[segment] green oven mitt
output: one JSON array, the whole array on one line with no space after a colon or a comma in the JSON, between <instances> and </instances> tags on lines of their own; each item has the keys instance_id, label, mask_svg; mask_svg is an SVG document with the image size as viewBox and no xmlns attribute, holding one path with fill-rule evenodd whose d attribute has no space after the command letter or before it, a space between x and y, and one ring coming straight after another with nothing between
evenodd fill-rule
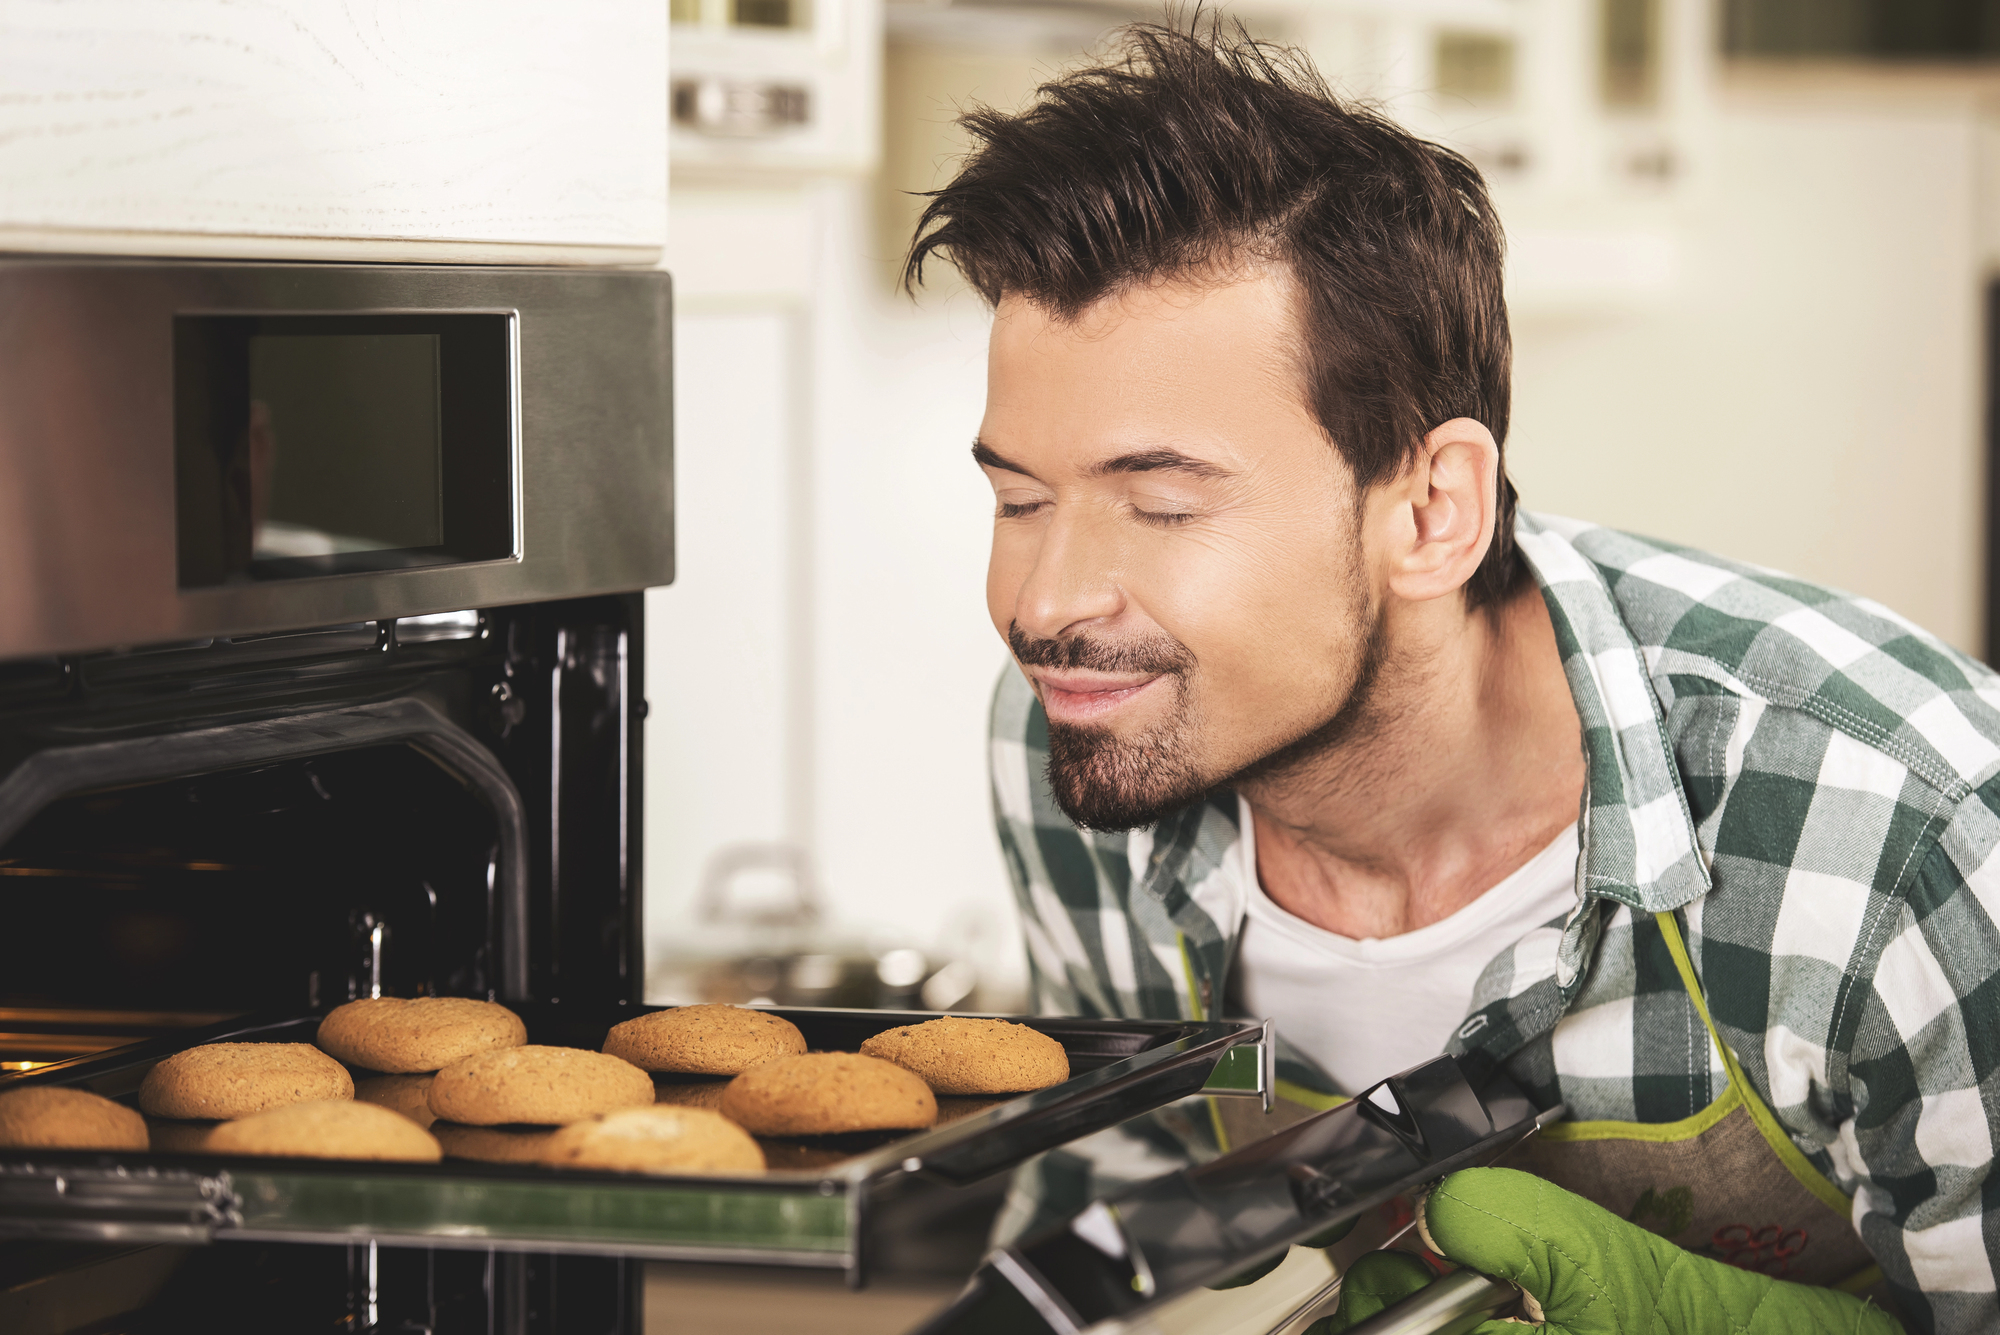
<instances>
[{"instance_id":1,"label":"green oven mitt","mask_svg":"<svg viewBox=\"0 0 2000 1335\"><path fill-rule=\"evenodd\" d=\"M1693 1335L1745 1331L1838 1332L1842 1335L1901 1335L1900 1323L1864 1300L1837 1291L1784 1281L1703 1258L1538 1177L1510 1169L1476 1168L1446 1177L1420 1208L1418 1226L1429 1248L1458 1265L1511 1281L1524 1290L1524 1308L1552 1335ZM1307 1335L1333 1335L1429 1283L1434 1275L1419 1259L1390 1251L1363 1256L1344 1279L1340 1311L1310 1328ZM1522 1335L1519 1321L1497 1319L1478 1324L1473 1335Z\"/></svg>"}]
</instances>

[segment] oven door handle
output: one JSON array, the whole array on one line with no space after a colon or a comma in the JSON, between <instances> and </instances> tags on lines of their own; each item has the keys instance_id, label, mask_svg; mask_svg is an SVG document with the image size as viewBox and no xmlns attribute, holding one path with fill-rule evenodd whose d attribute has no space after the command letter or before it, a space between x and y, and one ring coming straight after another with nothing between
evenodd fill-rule
<instances>
[{"instance_id":1,"label":"oven door handle","mask_svg":"<svg viewBox=\"0 0 2000 1335\"><path fill-rule=\"evenodd\" d=\"M1412 1068L1338 1106L1204 1164L1144 1181L1109 1194L1076 1215L994 1252L956 1301L917 1330L916 1335L1073 1335L1108 1322L1128 1322L1178 1297L1224 1280L1300 1242L1463 1168L1491 1163L1562 1110L1539 1110L1503 1075L1492 1073L1475 1089L1457 1060L1446 1055Z\"/></svg>"}]
</instances>

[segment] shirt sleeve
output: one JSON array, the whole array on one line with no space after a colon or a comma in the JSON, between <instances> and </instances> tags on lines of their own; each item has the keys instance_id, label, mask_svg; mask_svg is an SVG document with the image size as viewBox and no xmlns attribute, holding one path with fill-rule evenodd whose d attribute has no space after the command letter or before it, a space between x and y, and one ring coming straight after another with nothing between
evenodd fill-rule
<instances>
[{"instance_id":1,"label":"shirt sleeve","mask_svg":"<svg viewBox=\"0 0 2000 1335\"><path fill-rule=\"evenodd\" d=\"M1854 1224L1896 1292L1912 1329L1954 1333L2000 1330L1995 1274L2000 1272L2000 1181L1993 1180L1993 1127L2000 1112L2000 846L2000 824L1989 805L1997 795L1984 790L1971 796L1923 862L1908 892L1872 925L1872 937L1884 941L1871 974L1848 980L1860 991L1845 1083L1851 1110L1829 1155L1854 1196Z\"/></svg>"}]
</instances>

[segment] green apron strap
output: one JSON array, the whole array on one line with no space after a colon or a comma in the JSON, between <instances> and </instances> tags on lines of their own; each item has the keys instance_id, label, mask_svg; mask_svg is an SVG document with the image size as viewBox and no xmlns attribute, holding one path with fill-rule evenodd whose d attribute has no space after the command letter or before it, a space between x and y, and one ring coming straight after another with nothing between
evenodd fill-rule
<instances>
[{"instance_id":1,"label":"green apron strap","mask_svg":"<svg viewBox=\"0 0 2000 1335\"><path fill-rule=\"evenodd\" d=\"M1194 964L1185 932L1176 932L1176 939L1183 967L1186 990L1186 1004L1194 1020L1203 1021L1208 1018L1202 1002ZM1228 1153L1232 1148L1229 1135L1216 1099L1210 1095L1206 1100L1210 1117L1211 1127L1221 1153Z\"/></svg>"},{"instance_id":2,"label":"green apron strap","mask_svg":"<svg viewBox=\"0 0 2000 1335\"><path fill-rule=\"evenodd\" d=\"M1791 1174L1828 1207L1843 1218L1851 1216L1852 1199L1815 1168L1782 1127L1745 1078L1734 1054L1720 1037L1707 1008L1704 993L1695 974L1673 911L1653 914L1690 999L1708 1031L1730 1081L1763 1138Z\"/></svg>"}]
</instances>

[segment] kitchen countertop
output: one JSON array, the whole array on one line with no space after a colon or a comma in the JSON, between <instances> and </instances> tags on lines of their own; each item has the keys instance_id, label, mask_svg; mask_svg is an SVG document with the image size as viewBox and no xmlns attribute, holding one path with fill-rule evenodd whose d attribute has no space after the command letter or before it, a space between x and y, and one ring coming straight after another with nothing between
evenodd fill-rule
<instances>
[{"instance_id":1,"label":"kitchen countertop","mask_svg":"<svg viewBox=\"0 0 2000 1335\"><path fill-rule=\"evenodd\" d=\"M675 1264L649 1266L645 1286L645 1335L892 1335L909 1330L952 1299L963 1281L941 1276L888 1276L855 1293L848 1290L841 1273L707 1265Z\"/></svg>"}]
</instances>

